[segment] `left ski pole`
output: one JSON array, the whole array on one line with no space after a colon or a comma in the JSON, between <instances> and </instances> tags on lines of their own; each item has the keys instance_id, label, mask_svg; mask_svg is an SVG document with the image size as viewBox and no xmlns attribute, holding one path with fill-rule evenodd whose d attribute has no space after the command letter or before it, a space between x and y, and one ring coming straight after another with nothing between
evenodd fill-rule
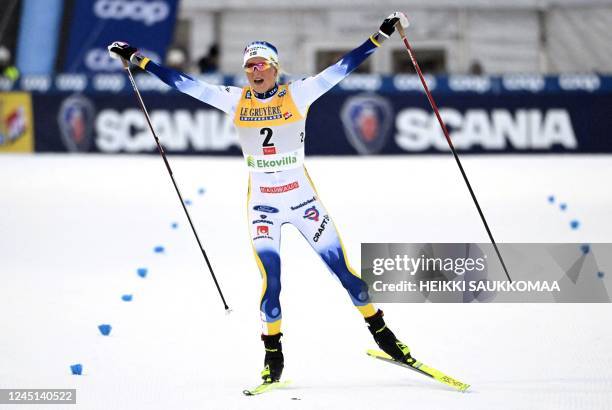
<instances>
[{"instance_id":1,"label":"left ski pole","mask_svg":"<svg viewBox=\"0 0 612 410\"><path fill-rule=\"evenodd\" d=\"M158 151L162 157L171 180L178 196L181 204L192 230L210 273L223 303L227 314L231 311L227 304L208 257L205 251L194 226L178 186L174 178L173 173L162 146L157 135L156 134L152 125L151 120L143 100L136 84L133 76L129 68L129 64L126 60L122 59L122 62L136 96L141 109L145 116L147 123L156 143Z\"/></svg>"}]
</instances>

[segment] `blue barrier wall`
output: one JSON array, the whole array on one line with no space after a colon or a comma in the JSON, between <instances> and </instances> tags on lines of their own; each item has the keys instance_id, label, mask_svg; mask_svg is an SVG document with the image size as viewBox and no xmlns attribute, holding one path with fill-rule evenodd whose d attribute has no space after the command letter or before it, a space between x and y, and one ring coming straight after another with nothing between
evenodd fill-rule
<instances>
[{"instance_id":1,"label":"blue barrier wall","mask_svg":"<svg viewBox=\"0 0 612 410\"><path fill-rule=\"evenodd\" d=\"M467 153L612 153L609 131L612 127L612 78L589 75L568 75L559 77L527 76L483 77L454 76L429 78L436 100L458 150ZM449 150L416 76L360 76L352 75L312 105L307 122L307 154L326 155L443 153ZM35 146L37 151L46 152L76 151L114 153L153 153L155 147L125 75L106 75L92 76L25 77L17 84L0 83L0 88L23 89L32 92L35 123ZM168 152L184 154L240 155L237 138L230 118L203 103L169 89L155 78L142 73L137 79L157 132ZM226 76L207 76L212 83L234 84L243 79Z\"/></svg>"}]
</instances>

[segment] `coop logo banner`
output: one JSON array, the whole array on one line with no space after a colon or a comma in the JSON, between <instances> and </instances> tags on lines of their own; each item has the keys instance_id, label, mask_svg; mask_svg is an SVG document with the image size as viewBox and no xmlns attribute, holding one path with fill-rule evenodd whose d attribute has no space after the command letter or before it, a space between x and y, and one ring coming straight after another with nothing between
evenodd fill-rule
<instances>
[{"instance_id":1,"label":"coop logo banner","mask_svg":"<svg viewBox=\"0 0 612 410\"><path fill-rule=\"evenodd\" d=\"M121 65L113 62L105 57L107 45L116 40L119 32L121 40L141 47L146 45L149 57L164 58L166 50L172 39L175 24L178 0L75 0L72 12L72 23L69 33L68 47L65 57L64 72L86 72L117 71L121 69Z\"/></svg>"},{"instance_id":2,"label":"coop logo banner","mask_svg":"<svg viewBox=\"0 0 612 410\"><path fill-rule=\"evenodd\" d=\"M101 19L113 19L118 20L129 19L137 22L141 22L149 26L162 21L169 17L170 11L170 7L166 1L147 1L137 0L133 1L111 0L97 0L94 4L94 14Z\"/></svg>"},{"instance_id":3,"label":"coop logo banner","mask_svg":"<svg viewBox=\"0 0 612 410\"><path fill-rule=\"evenodd\" d=\"M387 143L389 131L392 122L393 112L391 105L385 98L375 95L363 94L350 97L345 102L341 110L341 117L345 132L350 143L357 152L363 155L379 153Z\"/></svg>"},{"instance_id":4,"label":"coop logo banner","mask_svg":"<svg viewBox=\"0 0 612 410\"><path fill-rule=\"evenodd\" d=\"M502 266L498 254L491 244L459 243L378 244L362 244L362 277L368 285L373 302L434 302L441 303L502 302L583 303L588 302L609 303L612 281L605 273L612 270L612 244L580 244L576 243L554 244L498 244L499 252L505 263L508 275Z\"/></svg>"},{"instance_id":5,"label":"coop logo banner","mask_svg":"<svg viewBox=\"0 0 612 410\"><path fill-rule=\"evenodd\" d=\"M32 106L30 94L26 93L0 93L0 152L32 152L34 146Z\"/></svg>"}]
</instances>

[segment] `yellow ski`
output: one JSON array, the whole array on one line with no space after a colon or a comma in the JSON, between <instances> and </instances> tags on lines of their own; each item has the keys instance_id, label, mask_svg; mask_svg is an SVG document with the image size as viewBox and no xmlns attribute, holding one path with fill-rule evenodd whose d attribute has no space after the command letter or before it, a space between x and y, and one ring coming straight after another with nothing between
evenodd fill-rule
<instances>
[{"instance_id":1,"label":"yellow ski","mask_svg":"<svg viewBox=\"0 0 612 410\"><path fill-rule=\"evenodd\" d=\"M290 379L285 381L279 381L275 382L263 383L258 386L254 388L249 390L250 389L243 390L243 394L247 396L252 396L260 394L278 388L285 387L291 383Z\"/></svg>"},{"instance_id":2,"label":"yellow ski","mask_svg":"<svg viewBox=\"0 0 612 410\"><path fill-rule=\"evenodd\" d=\"M397 361L387 354L381 351L370 349L366 351L370 357L407 368L432 378L438 381L456 389L459 391L464 392L470 387L470 385L459 381L447 375L436 369L430 367L417 360L410 364Z\"/></svg>"}]
</instances>

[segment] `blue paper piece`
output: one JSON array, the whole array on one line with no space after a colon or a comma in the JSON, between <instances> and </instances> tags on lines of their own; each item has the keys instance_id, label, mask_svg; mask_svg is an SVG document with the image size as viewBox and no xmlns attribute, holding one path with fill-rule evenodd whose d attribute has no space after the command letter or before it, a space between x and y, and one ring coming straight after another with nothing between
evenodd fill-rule
<instances>
[{"instance_id":1,"label":"blue paper piece","mask_svg":"<svg viewBox=\"0 0 612 410\"><path fill-rule=\"evenodd\" d=\"M81 375L82 373L82 368L83 370L82 364L75 364L70 366L71 372L74 375Z\"/></svg>"},{"instance_id":2,"label":"blue paper piece","mask_svg":"<svg viewBox=\"0 0 612 410\"><path fill-rule=\"evenodd\" d=\"M552 195L551 194L548 198L548 202L550 203L554 203L555 199L556 198Z\"/></svg>"},{"instance_id":3,"label":"blue paper piece","mask_svg":"<svg viewBox=\"0 0 612 410\"><path fill-rule=\"evenodd\" d=\"M577 220L572 220L570 223L570 227L575 230L579 228L580 222Z\"/></svg>"},{"instance_id":4,"label":"blue paper piece","mask_svg":"<svg viewBox=\"0 0 612 410\"><path fill-rule=\"evenodd\" d=\"M171 225L172 230L173 229L177 229L178 228L178 224L177 222L173 222Z\"/></svg>"},{"instance_id":5,"label":"blue paper piece","mask_svg":"<svg viewBox=\"0 0 612 410\"><path fill-rule=\"evenodd\" d=\"M154 252L157 253L163 253L165 249L164 248L163 246L158 246L154 247Z\"/></svg>"},{"instance_id":6,"label":"blue paper piece","mask_svg":"<svg viewBox=\"0 0 612 410\"><path fill-rule=\"evenodd\" d=\"M138 268L137 271L138 276L142 277L140 278L145 278L147 276L148 270L147 268Z\"/></svg>"},{"instance_id":7,"label":"blue paper piece","mask_svg":"<svg viewBox=\"0 0 612 410\"><path fill-rule=\"evenodd\" d=\"M587 244L582 244L580 248L583 254L588 254L590 250L590 246Z\"/></svg>"},{"instance_id":8,"label":"blue paper piece","mask_svg":"<svg viewBox=\"0 0 612 410\"><path fill-rule=\"evenodd\" d=\"M205 194L206 190L206 189L202 187L203 188L199 188L198 190L198 194L201 195Z\"/></svg>"},{"instance_id":9,"label":"blue paper piece","mask_svg":"<svg viewBox=\"0 0 612 410\"><path fill-rule=\"evenodd\" d=\"M567 208L567 204L565 203L561 203L560 205L560 209L563 211L565 211Z\"/></svg>"},{"instance_id":10,"label":"blue paper piece","mask_svg":"<svg viewBox=\"0 0 612 410\"><path fill-rule=\"evenodd\" d=\"M125 294L121 296L121 299L126 302L128 302L132 301L133 297L133 295L131 294Z\"/></svg>"},{"instance_id":11,"label":"blue paper piece","mask_svg":"<svg viewBox=\"0 0 612 410\"><path fill-rule=\"evenodd\" d=\"M102 324L98 326L99 330L102 335L107 336L109 335L112 329L112 326L108 324Z\"/></svg>"}]
</instances>

